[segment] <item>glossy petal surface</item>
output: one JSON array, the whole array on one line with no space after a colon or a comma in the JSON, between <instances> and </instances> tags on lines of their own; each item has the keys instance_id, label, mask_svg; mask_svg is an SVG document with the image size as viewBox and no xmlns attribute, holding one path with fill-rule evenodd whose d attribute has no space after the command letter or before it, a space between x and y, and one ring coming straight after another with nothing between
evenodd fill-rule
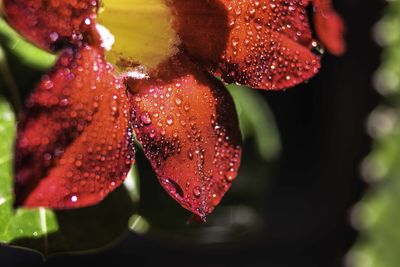
<instances>
[{"instance_id":1,"label":"glossy petal surface","mask_svg":"<svg viewBox=\"0 0 400 267\"><path fill-rule=\"evenodd\" d=\"M132 163L134 156L130 137L126 90L121 81L114 77L111 67L105 63L103 57L93 48L86 47L79 50L67 49L61 56L51 73L43 77L40 83L27 102L27 106L19 123L17 140L15 165L16 171L16 204L29 207L42 206L61 209L80 207L96 204L123 181Z\"/></svg>"},{"instance_id":2,"label":"glossy petal surface","mask_svg":"<svg viewBox=\"0 0 400 267\"><path fill-rule=\"evenodd\" d=\"M134 112L133 123L138 140L157 174L161 184L171 196L179 202L182 206L203 218L214 209L230 186L236 175L240 163L241 149L241 140L235 108L232 99L223 84L208 74L199 70L188 61L174 58L163 67L156 77L146 80L130 80L129 89L133 93L132 102Z\"/></svg>"},{"instance_id":3,"label":"glossy petal surface","mask_svg":"<svg viewBox=\"0 0 400 267\"><path fill-rule=\"evenodd\" d=\"M26 38L40 47L51 50L56 50L68 43L79 44L86 38L86 32L90 30L95 16L95 11L97 4L97 0L8 0L4 0L4 10L8 21L16 30Z\"/></svg>"},{"instance_id":4,"label":"glossy petal surface","mask_svg":"<svg viewBox=\"0 0 400 267\"><path fill-rule=\"evenodd\" d=\"M229 13L229 23L230 31L228 41L217 71L226 82L235 82L257 88L276 90L290 87L309 79L316 74L320 66L320 58L311 52L312 41L306 10L307 1L299 0L243 0L235 1L223 0Z\"/></svg>"},{"instance_id":5,"label":"glossy petal surface","mask_svg":"<svg viewBox=\"0 0 400 267\"><path fill-rule=\"evenodd\" d=\"M314 12L315 10L314 19L315 29L320 40L324 44L328 51L335 55L340 55L344 53L346 49L346 45L343 36L345 31L345 27L341 17L333 10L330 0L313 0Z\"/></svg>"}]
</instances>

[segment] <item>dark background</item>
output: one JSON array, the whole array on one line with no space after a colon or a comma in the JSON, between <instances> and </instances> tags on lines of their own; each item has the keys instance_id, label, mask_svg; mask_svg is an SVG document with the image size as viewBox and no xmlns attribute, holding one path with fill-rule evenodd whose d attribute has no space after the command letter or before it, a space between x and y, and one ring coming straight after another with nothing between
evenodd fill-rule
<instances>
[{"instance_id":1,"label":"dark background","mask_svg":"<svg viewBox=\"0 0 400 267\"><path fill-rule=\"evenodd\" d=\"M268 193L265 197L265 210L263 214L265 225L263 233L253 240L227 245L202 246L182 245L155 238L148 238L130 234L114 246L102 252L87 255L61 256L51 257L44 265L49 266L156 266L164 265L181 266L260 266L283 267L335 267L344 265L343 257L355 241L357 234L349 224L349 209L359 200L366 188L360 177L359 170L360 162L370 150L371 141L365 132L366 117L379 101L379 97L372 87L372 76L380 61L380 49L372 39L372 28L383 14L384 2L379 0L334 0L336 9L343 15L347 25L348 53L339 59L329 55L324 55L322 71L310 82L284 92L263 92L275 115L282 138L283 152L279 165L278 177L268 187ZM35 254L10 248L0 247L0 266L38 266L43 264L41 258Z\"/></svg>"}]
</instances>

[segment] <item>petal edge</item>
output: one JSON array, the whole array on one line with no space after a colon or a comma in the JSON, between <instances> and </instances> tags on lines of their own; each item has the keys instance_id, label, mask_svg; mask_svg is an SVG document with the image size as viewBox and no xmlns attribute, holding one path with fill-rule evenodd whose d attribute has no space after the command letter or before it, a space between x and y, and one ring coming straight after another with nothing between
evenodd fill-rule
<instances>
[{"instance_id":1,"label":"petal edge","mask_svg":"<svg viewBox=\"0 0 400 267\"><path fill-rule=\"evenodd\" d=\"M98 4L96 0L83 0L79 1L73 0L51 1L39 0L4 0L4 12L9 23L24 37L36 45L47 50L54 51L64 47L68 43L76 45L82 43L87 36L85 35L92 30L97 7Z\"/></svg>"},{"instance_id":2,"label":"petal edge","mask_svg":"<svg viewBox=\"0 0 400 267\"><path fill-rule=\"evenodd\" d=\"M336 13L332 7L330 0L313 0L314 12L314 21L315 29L317 33L318 37L321 41L326 47L328 51L334 55L340 56L345 53L346 49L346 44L344 40L343 36L345 32L345 28L344 23L341 17Z\"/></svg>"}]
</instances>

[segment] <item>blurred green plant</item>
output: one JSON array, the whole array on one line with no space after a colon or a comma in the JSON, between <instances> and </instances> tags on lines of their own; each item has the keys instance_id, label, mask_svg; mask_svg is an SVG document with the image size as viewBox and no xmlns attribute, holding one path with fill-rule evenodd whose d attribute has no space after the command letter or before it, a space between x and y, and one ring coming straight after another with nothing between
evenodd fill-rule
<instances>
[{"instance_id":1,"label":"blurred green plant","mask_svg":"<svg viewBox=\"0 0 400 267\"><path fill-rule=\"evenodd\" d=\"M399 251L400 245L400 231L398 225L400 221L400 210L398 206L400 202L400 0L394 0L389 2L385 15L375 28L375 34L377 42L384 47L382 59L382 64L375 77L375 84L377 89L385 98L382 103L370 116L368 122L368 132L374 139L373 149L362 164L362 172L365 179L370 185L370 189L360 202L355 207L352 213L352 221L354 225L361 233L360 238L347 257L348 265L354 267L399 267L400 257Z\"/></svg>"},{"instance_id":2,"label":"blurred green plant","mask_svg":"<svg viewBox=\"0 0 400 267\"><path fill-rule=\"evenodd\" d=\"M239 116L240 126L244 140L253 139L255 145L255 149L265 161L271 160L277 157L280 153L281 146L279 133L275 123L273 115L270 110L268 105L259 93L254 91L253 89L242 86L234 85L229 85L228 89L233 97Z\"/></svg>"},{"instance_id":3,"label":"blurred green plant","mask_svg":"<svg viewBox=\"0 0 400 267\"><path fill-rule=\"evenodd\" d=\"M56 57L55 55L48 53L43 50L32 45L28 42L21 38L5 21L5 20L0 17L0 32L2 39L2 45L9 47L18 58L21 62L30 67L38 69L43 70L47 69L54 64Z\"/></svg>"},{"instance_id":4,"label":"blurred green plant","mask_svg":"<svg viewBox=\"0 0 400 267\"><path fill-rule=\"evenodd\" d=\"M234 85L228 87L236 104L245 145L242 168L236 181L222 203L210 217L207 224L186 224L189 214L167 196L157 184L157 179L148 164L138 152L138 165L142 179L139 184L139 171L134 167L123 185L98 205L88 208L55 212L47 209L13 209L12 168L12 146L15 136L16 114L20 111L23 101L40 77L45 72L55 63L56 56L39 49L22 39L0 16L0 135L2 139L0 146L0 242L38 251L46 256L57 253L86 251L98 249L109 245L123 234L130 230L138 234L152 234L185 241L192 240L198 243L228 242L242 238L251 233L256 233L261 226L260 212L267 182L266 174L273 173L273 164L280 152L280 137L272 114L266 102L254 90Z\"/></svg>"}]
</instances>

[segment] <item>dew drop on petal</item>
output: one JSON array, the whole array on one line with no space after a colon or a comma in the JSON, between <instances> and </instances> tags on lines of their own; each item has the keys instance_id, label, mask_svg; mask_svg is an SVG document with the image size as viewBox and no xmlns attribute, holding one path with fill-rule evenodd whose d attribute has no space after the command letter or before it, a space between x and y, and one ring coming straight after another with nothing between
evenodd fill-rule
<instances>
[{"instance_id":1,"label":"dew drop on petal","mask_svg":"<svg viewBox=\"0 0 400 267\"><path fill-rule=\"evenodd\" d=\"M150 125L152 122L151 118L149 113L145 112L146 113L143 113L140 117L141 122L145 125Z\"/></svg>"},{"instance_id":2,"label":"dew drop on petal","mask_svg":"<svg viewBox=\"0 0 400 267\"><path fill-rule=\"evenodd\" d=\"M193 195L197 198L199 198L201 195L201 188L197 186L193 189Z\"/></svg>"}]
</instances>

